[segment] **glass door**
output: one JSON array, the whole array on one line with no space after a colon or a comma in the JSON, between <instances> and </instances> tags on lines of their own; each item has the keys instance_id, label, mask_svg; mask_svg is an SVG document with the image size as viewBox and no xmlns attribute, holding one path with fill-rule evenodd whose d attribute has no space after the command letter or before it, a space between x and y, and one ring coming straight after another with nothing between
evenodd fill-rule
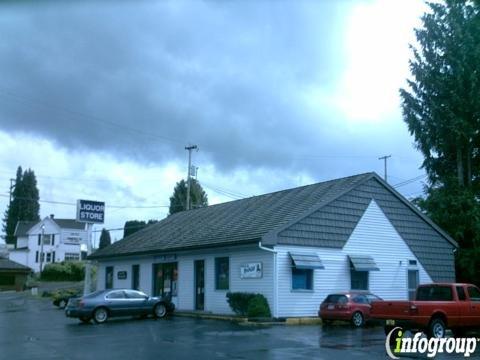
<instances>
[{"instance_id":1,"label":"glass door","mask_svg":"<svg viewBox=\"0 0 480 360\"><path fill-rule=\"evenodd\" d=\"M172 263L163 263L153 264L153 296L157 296L161 297L166 296L177 296L177 280L178 276L177 267L177 263L176 262Z\"/></svg>"}]
</instances>

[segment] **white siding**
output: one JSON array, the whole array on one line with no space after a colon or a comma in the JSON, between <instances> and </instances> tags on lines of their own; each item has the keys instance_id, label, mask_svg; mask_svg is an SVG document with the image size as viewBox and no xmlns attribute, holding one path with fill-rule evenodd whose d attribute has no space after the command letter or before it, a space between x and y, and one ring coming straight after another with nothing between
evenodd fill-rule
<instances>
[{"instance_id":1,"label":"white siding","mask_svg":"<svg viewBox=\"0 0 480 360\"><path fill-rule=\"evenodd\" d=\"M205 260L205 311L220 314L230 314L231 310L226 300L226 293L230 291L235 292L240 291L262 293L268 300L271 309L273 312L273 254L255 247L234 248L213 250L206 252L176 253L177 257L178 269L178 296L175 300L178 310L194 310L194 260ZM99 262L97 274L97 289L103 289L105 285L105 266L114 266L114 288L131 287L131 265L140 263L140 278L141 290L148 294L152 294L152 264L161 262L152 257L134 258L126 260L106 261ZM230 265L229 273L230 277L230 290L215 290L215 257L229 257ZM263 268L263 277L258 279L240 279L240 265L251 262L262 262ZM118 271L127 271L127 280L118 280L117 275Z\"/></svg>"},{"instance_id":2,"label":"white siding","mask_svg":"<svg viewBox=\"0 0 480 360\"><path fill-rule=\"evenodd\" d=\"M316 316L319 305L329 293L337 291L345 291L350 289L350 265L347 255L369 255L373 257L380 271L371 271L369 279L370 291L386 299L404 299L408 298L407 279L408 260L417 260L421 284L432 281L419 262L385 216L376 203L372 200L343 249L336 249L290 246L276 246L277 254L278 288L278 317L305 316ZM317 253L326 269L320 270L314 270L314 291L296 291L291 289L291 261L289 255L289 251L296 252Z\"/></svg>"}]
</instances>

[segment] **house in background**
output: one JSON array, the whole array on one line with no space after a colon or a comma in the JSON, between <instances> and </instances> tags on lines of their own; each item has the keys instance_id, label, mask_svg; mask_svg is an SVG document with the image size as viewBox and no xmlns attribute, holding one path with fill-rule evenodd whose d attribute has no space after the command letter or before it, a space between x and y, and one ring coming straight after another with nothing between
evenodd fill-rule
<instances>
[{"instance_id":1,"label":"house in background","mask_svg":"<svg viewBox=\"0 0 480 360\"><path fill-rule=\"evenodd\" d=\"M80 223L73 219L57 219L52 215L39 222L18 221L14 234L17 239L16 248L10 250L9 259L30 268L35 272L39 272L40 268L42 248L42 240L43 242L43 266L51 263L65 261L77 261L82 259L82 254L86 254L87 234L85 223Z\"/></svg>"},{"instance_id":2,"label":"house in background","mask_svg":"<svg viewBox=\"0 0 480 360\"><path fill-rule=\"evenodd\" d=\"M315 316L320 304L329 293L350 290L369 290L385 299L409 299L419 283L455 281L454 254L457 243L374 172L358 175L181 212L174 214L111 245L94 253L89 257L98 261L97 289L132 287L153 295L171 294L178 309L207 311L214 313L231 313L226 297L227 291L262 293L267 299L274 317Z\"/></svg>"},{"instance_id":3,"label":"house in background","mask_svg":"<svg viewBox=\"0 0 480 360\"><path fill-rule=\"evenodd\" d=\"M23 265L17 263L8 259L8 252L7 248L5 244L0 243L0 291L13 290L18 291L22 291L25 287L28 275L33 271L30 268Z\"/></svg>"}]
</instances>

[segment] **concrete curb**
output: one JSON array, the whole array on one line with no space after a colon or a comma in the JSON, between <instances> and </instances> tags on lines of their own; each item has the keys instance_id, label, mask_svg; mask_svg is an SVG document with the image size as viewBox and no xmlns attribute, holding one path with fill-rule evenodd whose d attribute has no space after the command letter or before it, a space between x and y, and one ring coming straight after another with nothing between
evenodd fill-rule
<instances>
[{"instance_id":1,"label":"concrete curb","mask_svg":"<svg viewBox=\"0 0 480 360\"><path fill-rule=\"evenodd\" d=\"M195 318L212 320L216 320L236 322L242 325L272 326L273 325L321 325L322 323L321 319L316 317L289 318L277 320L265 321L257 321L243 317L227 315L220 315L204 313L200 313L181 311L175 311L173 314L174 316Z\"/></svg>"}]
</instances>

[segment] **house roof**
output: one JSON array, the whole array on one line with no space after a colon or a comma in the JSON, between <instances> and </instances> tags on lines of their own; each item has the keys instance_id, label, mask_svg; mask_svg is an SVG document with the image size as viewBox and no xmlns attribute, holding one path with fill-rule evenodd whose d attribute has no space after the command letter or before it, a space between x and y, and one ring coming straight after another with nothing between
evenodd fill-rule
<instances>
[{"instance_id":1,"label":"house roof","mask_svg":"<svg viewBox=\"0 0 480 360\"><path fill-rule=\"evenodd\" d=\"M310 213L318 210L372 178L378 179L383 182L386 187L391 188L373 172L357 175L300 187L210 206L177 213L167 217L158 223L147 227L101 250L97 250L90 258L95 259L144 254L237 244L242 244L260 241L263 237L296 222ZM458 246L453 240L405 199L395 191L391 189L393 194L398 197L420 217L433 227L442 236L454 246ZM352 230L355 224L351 224Z\"/></svg>"},{"instance_id":2,"label":"house roof","mask_svg":"<svg viewBox=\"0 0 480 360\"><path fill-rule=\"evenodd\" d=\"M0 271L10 271L27 272L31 272L32 270L28 267L21 264L15 262L6 258L0 258Z\"/></svg>"},{"instance_id":3,"label":"house roof","mask_svg":"<svg viewBox=\"0 0 480 360\"><path fill-rule=\"evenodd\" d=\"M85 223L76 221L75 219L61 219L53 218L52 220L61 228L72 229L85 230Z\"/></svg>"},{"instance_id":4,"label":"house roof","mask_svg":"<svg viewBox=\"0 0 480 360\"><path fill-rule=\"evenodd\" d=\"M15 229L14 236L19 237L23 237L27 236L27 232L35 225L39 222L31 221L18 221Z\"/></svg>"},{"instance_id":5,"label":"house roof","mask_svg":"<svg viewBox=\"0 0 480 360\"><path fill-rule=\"evenodd\" d=\"M60 228L67 229L85 230L85 223L78 222L74 219L65 219L49 218L57 224ZM28 235L28 231L34 226L41 221L18 221L15 229L14 236L19 237L24 237Z\"/></svg>"}]
</instances>

